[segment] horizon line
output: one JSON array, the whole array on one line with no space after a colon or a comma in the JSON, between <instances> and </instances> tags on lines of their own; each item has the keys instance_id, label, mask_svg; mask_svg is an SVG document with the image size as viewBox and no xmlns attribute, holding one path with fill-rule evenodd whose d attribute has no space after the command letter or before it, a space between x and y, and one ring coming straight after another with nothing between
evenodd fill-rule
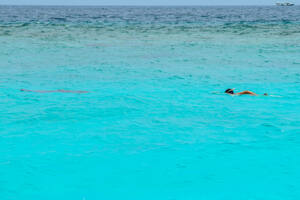
<instances>
[{"instance_id":1,"label":"horizon line","mask_svg":"<svg viewBox=\"0 0 300 200\"><path fill-rule=\"evenodd\" d=\"M229 4L211 5L202 4L194 5L186 5L182 4L168 5L133 5L135 4L129 5L100 5L92 4L88 5L84 4L64 4L58 5L60 4L0 4L0 6L99 6L116 7L120 7L124 6L124 7L128 6L139 7L147 7L145 6L152 7L156 7L160 6L165 7L170 6L168 7L175 6L173 7L180 6L184 6L188 7L197 6L276 6L276 4L258 4L260 5L254 4L248 4L244 5L234 4ZM296 6L298 5L293 5Z\"/></svg>"}]
</instances>

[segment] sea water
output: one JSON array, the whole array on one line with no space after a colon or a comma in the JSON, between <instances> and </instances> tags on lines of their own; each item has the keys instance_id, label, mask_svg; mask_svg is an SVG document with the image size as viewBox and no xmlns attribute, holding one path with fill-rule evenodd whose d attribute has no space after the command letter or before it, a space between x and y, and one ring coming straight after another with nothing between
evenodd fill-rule
<instances>
[{"instance_id":1,"label":"sea water","mask_svg":"<svg viewBox=\"0 0 300 200\"><path fill-rule=\"evenodd\" d=\"M0 200L118 200L122 199L139 200L194 200L198 199L263 200L295 200L300 199L300 7L89 7L74 7L0 6ZM250 90L259 94L267 92L270 96L231 96L223 93L227 88L236 88L236 91ZM19 89L38 90L84 90L90 92L85 94L63 93L45 93L23 92Z\"/></svg>"}]
</instances>

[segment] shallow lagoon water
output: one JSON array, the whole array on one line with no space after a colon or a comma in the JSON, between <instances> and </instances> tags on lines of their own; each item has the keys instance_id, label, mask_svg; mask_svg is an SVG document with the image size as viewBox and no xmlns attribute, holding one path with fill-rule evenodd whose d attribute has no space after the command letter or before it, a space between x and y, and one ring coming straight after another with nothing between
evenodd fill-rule
<instances>
[{"instance_id":1,"label":"shallow lagoon water","mask_svg":"<svg viewBox=\"0 0 300 200\"><path fill-rule=\"evenodd\" d=\"M272 7L30 7L18 7L2 6L0 11L0 193L3 200L18 199L152 199L296 199L300 197L299 174L300 152L300 96L300 23L299 7L284 8ZM222 93L227 88L272 94L268 97L230 96ZM43 93L45 94L20 92L20 88L36 90L88 90L88 94Z\"/></svg>"}]
</instances>

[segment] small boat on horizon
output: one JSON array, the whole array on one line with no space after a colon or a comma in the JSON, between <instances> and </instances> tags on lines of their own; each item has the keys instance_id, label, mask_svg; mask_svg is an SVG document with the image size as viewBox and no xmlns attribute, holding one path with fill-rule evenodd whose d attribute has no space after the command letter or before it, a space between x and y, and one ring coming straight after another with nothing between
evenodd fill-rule
<instances>
[{"instance_id":1,"label":"small boat on horizon","mask_svg":"<svg viewBox=\"0 0 300 200\"><path fill-rule=\"evenodd\" d=\"M294 6L295 4L287 2L283 3L279 3L279 2L275 4L278 6Z\"/></svg>"}]
</instances>

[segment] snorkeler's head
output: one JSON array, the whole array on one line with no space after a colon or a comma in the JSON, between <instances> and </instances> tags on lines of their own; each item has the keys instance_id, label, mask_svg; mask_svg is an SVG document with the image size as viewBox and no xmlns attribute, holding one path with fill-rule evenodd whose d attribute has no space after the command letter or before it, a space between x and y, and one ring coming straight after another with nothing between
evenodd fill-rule
<instances>
[{"instance_id":1,"label":"snorkeler's head","mask_svg":"<svg viewBox=\"0 0 300 200\"><path fill-rule=\"evenodd\" d=\"M225 93L230 94L234 94L234 93L233 89L227 89L225 92Z\"/></svg>"}]
</instances>

